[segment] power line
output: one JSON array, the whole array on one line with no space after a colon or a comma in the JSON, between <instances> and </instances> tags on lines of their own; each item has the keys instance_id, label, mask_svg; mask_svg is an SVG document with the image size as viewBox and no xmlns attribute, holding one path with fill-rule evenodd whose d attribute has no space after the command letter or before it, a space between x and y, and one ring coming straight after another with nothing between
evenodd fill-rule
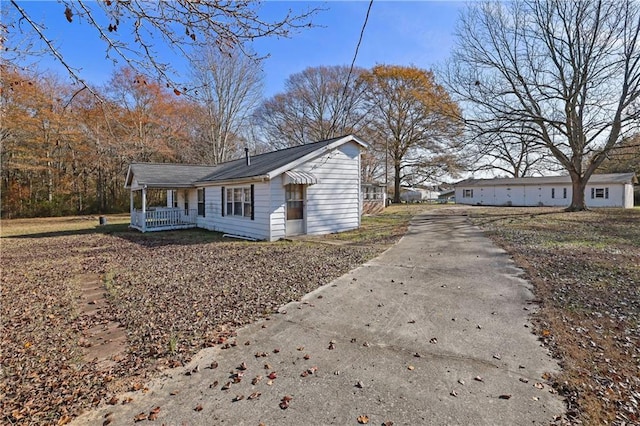
<instances>
[{"instance_id":1,"label":"power line","mask_svg":"<svg viewBox=\"0 0 640 426\"><path fill-rule=\"evenodd\" d=\"M350 68L347 78L346 85L347 83L348 84L353 70L358 53L363 37L364 32L368 21L373 2L373 0L370 0L365 18L360 34L358 42L355 50L353 59ZM346 86L345 84L345 93L346 91Z\"/></svg>"},{"instance_id":2,"label":"power line","mask_svg":"<svg viewBox=\"0 0 640 426\"><path fill-rule=\"evenodd\" d=\"M370 0L366 14L365 18L360 34L359 38L354 54L351 64L343 90L342 97L342 101L345 102L346 100L346 95L348 87L353 70L357 57L358 53L363 37L364 32L368 22L369 17L373 2L373 0Z\"/></svg>"}]
</instances>

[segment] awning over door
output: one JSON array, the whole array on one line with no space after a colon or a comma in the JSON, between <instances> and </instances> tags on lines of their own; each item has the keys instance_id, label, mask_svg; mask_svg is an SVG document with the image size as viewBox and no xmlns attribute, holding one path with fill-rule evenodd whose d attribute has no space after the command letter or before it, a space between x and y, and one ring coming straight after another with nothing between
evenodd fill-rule
<instances>
[{"instance_id":1,"label":"awning over door","mask_svg":"<svg viewBox=\"0 0 640 426\"><path fill-rule=\"evenodd\" d=\"M318 180L316 176L312 174L307 172L290 170L284 173L284 185L291 184L295 184L312 185L318 183Z\"/></svg>"}]
</instances>

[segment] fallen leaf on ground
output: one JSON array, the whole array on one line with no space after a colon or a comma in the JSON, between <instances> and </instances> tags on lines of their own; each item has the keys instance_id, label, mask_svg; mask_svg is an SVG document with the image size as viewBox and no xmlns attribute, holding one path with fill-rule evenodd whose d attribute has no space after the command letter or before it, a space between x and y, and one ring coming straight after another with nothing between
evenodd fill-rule
<instances>
[{"instance_id":1,"label":"fallen leaf on ground","mask_svg":"<svg viewBox=\"0 0 640 426\"><path fill-rule=\"evenodd\" d=\"M359 424L368 424L369 422L369 417L365 415L362 415L358 416L357 420Z\"/></svg>"},{"instance_id":2,"label":"fallen leaf on ground","mask_svg":"<svg viewBox=\"0 0 640 426\"><path fill-rule=\"evenodd\" d=\"M293 399L291 396L287 395L282 398L280 403L279 406L283 410L288 408L289 406L290 401Z\"/></svg>"},{"instance_id":3,"label":"fallen leaf on ground","mask_svg":"<svg viewBox=\"0 0 640 426\"><path fill-rule=\"evenodd\" d=\"M134 417L134 422L139 422L145 420L147 420L147 414L144 412L142 412L140 413Z\"/></svg>"},{"instance_id":4,"label":"fallen leaf on ground","mask_svg":"<svg viewBox=\"0 0 640 426\"><path fill-rule=\"evenodd\" d=\"M194 409L194 411L199 412L203 410L203 406L200 404L198 404Z\"/></svg>"}]
</instances>

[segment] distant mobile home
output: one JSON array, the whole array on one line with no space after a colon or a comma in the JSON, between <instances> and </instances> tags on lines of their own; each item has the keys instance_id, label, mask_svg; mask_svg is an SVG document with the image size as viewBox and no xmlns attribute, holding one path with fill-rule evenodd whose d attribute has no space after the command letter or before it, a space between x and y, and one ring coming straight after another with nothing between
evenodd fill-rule
<instances>
[{"instance_id":1,"label":"distant mobile home","mask_svg":"<svg viewBox=\"0 0 640 426\"><path fill-rule=\"evenodd\" d=\"M197 227L252 239L273 241L296 235L341 232L359 227L363 208L361 196L361 152L368 145L353 135L341 137L252 156L212 166L160 163L136 163L129 166L125 185L131 192L131 227L144 232ZM167 190L167 206L147 207L147 189ZM134 195L138 191L142 196L141 208L134 208Z\"/></svg>"},{"instance_id":2,"label":"distant mobile home","mask_svg":"<svg viewBox=\"0 0 640 426\"><path fill-rule=\"evenodd\" d=\"M570 176L507 178L489 179L467 179L457 183L455 187L455 200L459 204L501 206L555 206L564 207L570 204L572 196L572 188ZM634 208L634 186L638 181L634 173L621 173L619 174L596 174L592 175L585 189L585 200L587 207L611 207Z\"/></svg>"}]
</instances>

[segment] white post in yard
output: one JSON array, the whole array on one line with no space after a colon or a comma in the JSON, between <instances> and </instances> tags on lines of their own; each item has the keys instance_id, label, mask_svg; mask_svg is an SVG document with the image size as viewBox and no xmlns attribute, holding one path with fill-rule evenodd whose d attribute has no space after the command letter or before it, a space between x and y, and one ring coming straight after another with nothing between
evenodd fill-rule
<instances>
[{"instance_id":1,"label":"white post in yard","mask_svg":"<svg viewBox=\"0 0 640 426\"><path fill-rule=\"evenodd\" d=\"M146 232L146 186L143 186L142 191L142 232Z\"/></svg>"}]
</instances>

